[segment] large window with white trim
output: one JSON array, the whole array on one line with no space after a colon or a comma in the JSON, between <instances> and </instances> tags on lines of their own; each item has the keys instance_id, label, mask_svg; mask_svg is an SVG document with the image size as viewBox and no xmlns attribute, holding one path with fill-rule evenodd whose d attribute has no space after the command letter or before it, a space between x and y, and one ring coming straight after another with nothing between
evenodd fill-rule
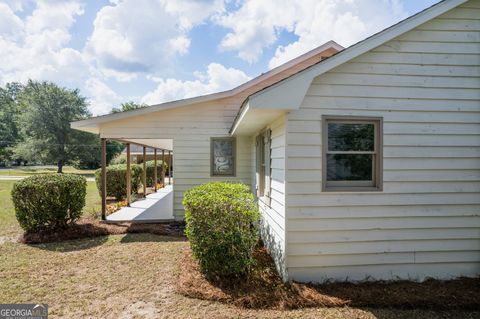
<instances>
[{"instance_id":1,"label":"large window with white trim","mask_svg":"<svg viewBox=\"0 0 480 319\"><path fill-rule=\"evenodd\" d=\"M377 191L382 189L382 118L342 117L325 116L323 120L323 191Z\"/></svg>"}]
</instances>

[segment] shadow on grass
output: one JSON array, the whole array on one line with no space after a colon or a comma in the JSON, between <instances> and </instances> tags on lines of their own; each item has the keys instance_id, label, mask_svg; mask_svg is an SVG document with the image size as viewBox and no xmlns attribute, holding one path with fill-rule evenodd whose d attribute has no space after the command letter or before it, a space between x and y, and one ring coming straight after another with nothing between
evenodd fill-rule
<instances>
[{"instance_id":1,"label":"shadow on grass","mask_svg":"<svg viewBox=\"0 0 480 319\"><path fill-rule=\"evenodd\" d=\"M40 249L55 252L63 252L61 253L67 252L78 251L95 247L102 245L108 241L108 236L98 236L98 237L67 240L59 242L54 242L39 244L29 244L29 246Z\"/></svg>"},{"instance_id":2,"label":"shadow on grass","mask_svg":"<svg viewBox=\"0 0 480 319\"><path fill-rule=\"evenodd\" d=\"M148 233L128 233L119 241L122 243L146 242L171 242L184 241L187 239L180 237L170 236L160 235Z\"/></svg>"},{"instance_id":3,"label":"shadow on grass","mask_svg":"<svg viewBox=\"0 0 480 319\"><path fill-rule=\"evenodd\" d=\"M127 234L121 239L121 243L140 242L184 241L187 239L183 235L183 225L178 223L160 224L143 224L121 223L111 224L107 223L103 223L97 220L86 218L79 221L75 224L70 225L65 228L56 230L44 230L32 233L24 233L20 241L38 248L55 251L70 251L86 249L101 245L108 240L108 235L118 235Z\"/></svg>"}]
</instances>

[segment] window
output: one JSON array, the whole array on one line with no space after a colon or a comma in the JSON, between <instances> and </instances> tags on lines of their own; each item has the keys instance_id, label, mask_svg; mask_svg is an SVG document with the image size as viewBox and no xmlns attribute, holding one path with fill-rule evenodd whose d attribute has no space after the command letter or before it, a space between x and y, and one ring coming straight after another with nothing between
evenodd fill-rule
<instances>
[{"instance_id":1,"label":"window","mask_svg":"<svg viewBox=\"0 0 480 319\"><path fill-rule=\"evenodd\" d=\"M235 176L235 171L236 142L234 137L211 137L211 176Z\"/></svg>"},{"instance_id":2,"label":"window","mask_svg":"<svg viewBox=\"0 0 480 319\"><path fill-rule=\"evenodd\" d=\"M381 190L382 186L382 118L370 118L354 117L350 118L342 117L324 117L323 122L323 189L326 191L369 191Z\"/></svg>"},{"instance_id":3,"label":"window","mask_svg":"<svg viewBox=\"0 0 480 319\"><path fill-rule=\"evenodd\" d=\"M271 179L271 129L266 129L260 134L256 138L256 180L257 198L263 198L262 201L268 205L270 205Z\"/></svg>"}]
</instances>

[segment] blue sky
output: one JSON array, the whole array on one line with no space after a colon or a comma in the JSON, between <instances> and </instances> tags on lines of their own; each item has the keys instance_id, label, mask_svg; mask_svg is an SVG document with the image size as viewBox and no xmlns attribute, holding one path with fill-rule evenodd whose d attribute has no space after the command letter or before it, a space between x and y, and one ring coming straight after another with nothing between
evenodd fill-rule
<instances>
[{"instance_id":1,"label":"blue sky","mask_svg":"<svg viewBox=\"0 0 480 319\"><path fill-rule=\"evenodd\" d=\"M90 104L89 109L96 115L107 113L122 102L131 101L153 104L229 89L328 41L333 40L346 47L405 18L434 4L439 0L224 0L31 0L0 0L0 85L13 81L25 82L29 79L52 81L69 88L79 88Z\"/></svg>"}]
</instances>

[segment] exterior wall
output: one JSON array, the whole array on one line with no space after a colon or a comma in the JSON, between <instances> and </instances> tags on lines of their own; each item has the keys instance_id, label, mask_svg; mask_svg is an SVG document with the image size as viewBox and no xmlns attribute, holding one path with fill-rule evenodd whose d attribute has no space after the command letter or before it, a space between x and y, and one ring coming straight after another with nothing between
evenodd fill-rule
<instances>
[{"instance_id":1,"label":"exterior wall","mask_svg":"<svg viewBox=\"0 0 480 319\"><path fill-rule=\"evenodd\" d=\"M287 264L289 280L320 281L329 278L338 280L391 279L403 278L421 280L429 276L447 278L463 275L472 276L480 274L480 1L471 1L315 79L309 89L300 109L289 113L287 123L286 147L287 161L286 185L287 221ZM384 121L384 177L383 192L322 192L322 141L321 118L324 114L383 117Z\"/></svg>"},{"instance_id":2,"label":"exterior wall","mask_svg":"<svg viewBox=\"0 0 480 319\"><path fill-rule=\"evenodd\" d=\"M184 209L182 203L184 192L194 186L203 183L216 180L221 181L239 181L250 184L252 171L251 156L252 143L250 137L237 137L237 150L236 177L210 177L210 137L228 136L228 132L232 122L238 110L239 104L237 100L226 99L205 103L194 104L190 106L166 110L122 120L110 122L101 126L100 136L108 138L131 139L135 138L148 139L173 139L174 195L174 215L177 220L182 220L184 216Z\"/></svg>"},{"instance_id":3,"label":"exterior wall","mask_svg":"<svg viewBox=\"0 0 480 319\"><path fill-rule=\"evenodd\" d=\"M285 280L287 280L285 253L285 157L285 115L272 122L268 127L272 130L271 139L271 196L270 205L267 204L263 197L259 199L259 207L262 215L261 236L269 252L274 260L278 270ZM252 189L256 190L255 165L255 137L253 137L252 154L253 175L252 176Z\"/></svg>"},{"instance_id":4,"label":"exterior wall","mask_svg":"<svg viewBox=\"0 0 480 319\"><path fill-rule=\"evenodd\" d=\"M241 105L248 96L287 77L304 69L337 52L336 48L331 47L260 81L256 81L250 86L230 97L183 107L163 110L153 113L105 123L100 126L100 135L105 138L132 139L173 139L174 199L174 215L177 220L182 220L184 216L184 209L182 203L184 192L193 186L213 180L240 181L248 184L252 184L252 142L250 137L242 136L237 137L237 172L236 177L210 177L210 137L229 136L228 132Z\"/></svg>"}]
</instances>

